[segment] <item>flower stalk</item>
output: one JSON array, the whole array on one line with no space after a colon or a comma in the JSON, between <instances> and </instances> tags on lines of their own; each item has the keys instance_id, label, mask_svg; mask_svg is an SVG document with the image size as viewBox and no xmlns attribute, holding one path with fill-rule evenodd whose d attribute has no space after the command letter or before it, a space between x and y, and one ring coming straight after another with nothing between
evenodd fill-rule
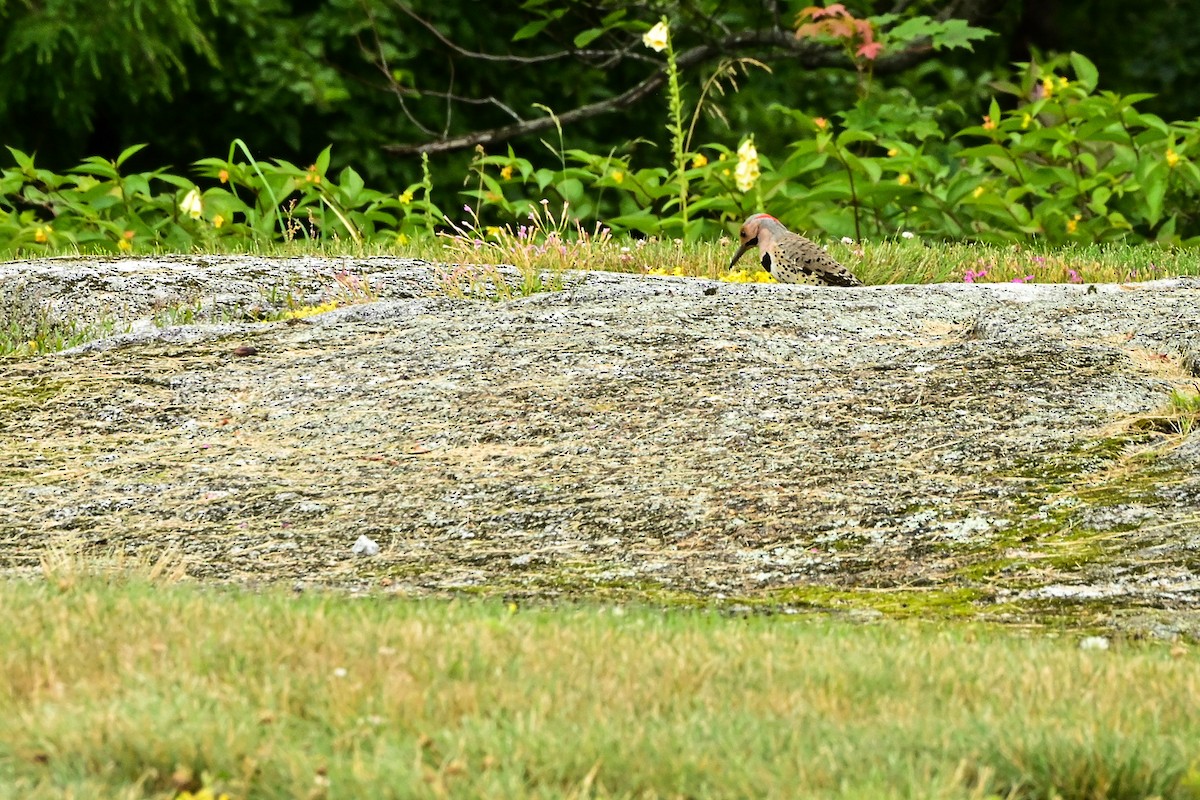
<instances>
[{"instance_id":1,"label":"flower stalk","mask_svg":"<svg viewBox=\"0 0 1200 800\"><path fill-rule=\"evenodd\" d=\"M688 165L682 96L680 88L677 63L667 18L665 16L643 36L643 44L657 52L666 51L669 106L669 120L667 129L671 136L672 152L675 168L675 173L679 188L679 199L680 215L685 234L688 223L688 208L689 184L686 172Z\"/></svg>"}]
</instances>

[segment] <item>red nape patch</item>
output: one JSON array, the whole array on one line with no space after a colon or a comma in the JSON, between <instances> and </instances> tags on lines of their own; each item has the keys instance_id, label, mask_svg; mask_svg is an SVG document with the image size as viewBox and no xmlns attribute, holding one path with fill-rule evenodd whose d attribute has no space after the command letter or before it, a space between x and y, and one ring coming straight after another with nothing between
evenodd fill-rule
<instances>
[{"instance_id":1,"label":"red nape patch","mask_svg":"<svg viewBox=\"0 0 1200 800\"><path fill-rule=\"evenodd\" d=\"M761 219L763 218L772 220L778 222L776 218L769 214L765 213L759 213L752 216L751 219Z\"/></svg>"}]
</instances>

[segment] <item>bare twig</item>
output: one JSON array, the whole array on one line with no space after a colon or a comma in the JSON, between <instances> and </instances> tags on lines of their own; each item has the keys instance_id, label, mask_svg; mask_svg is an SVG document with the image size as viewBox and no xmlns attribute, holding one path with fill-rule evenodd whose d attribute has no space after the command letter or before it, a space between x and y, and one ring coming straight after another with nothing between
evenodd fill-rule
<instances>
[{"instance_id":1,"label":"bare twig","mask_svg":"<svg viewBox=\"0 0 1200 800\"><path fill-rule=\"evenodd\" d=\"M614 56L629 57L650 61L650 57L632 53L627 50L606 50L572 49L534 56L522 56L511 54L498 54L469 50L460 46L448 38L430 22L414 12L403 0L397 0L394 5L401 11L427 30L446 47L458 55L472 59L513 64L535 64L571 58L597 58L606 59Z\"/></svg>"},{"instance_id":2,"label":"bare twig","mask_svg":"<svg viewBox=\"0 0 1200 800\"><path fill-rule=\"evenodd\" d=\"M679 55L677 62L681 71L730 51L758 49L763 52L758 58L765 61L782 50L796 55L807 67L848 66L849 62L840 51L796 39L784 31L748 31L726 37L717 44L705 44L690 49ZM553 127L554 121L543 117L423 143L384 145L384 151L398 155L421 153L435 154L454 151L539 132ZM652 74L622 94L558 114L559 123L565 125L632 106L657 90L666 82L666 72L659 71ZM900 71L927 57L928 46L918 46L880 59L875 66L876 73Z\"/></svg>"},{"instance_id":3,"label":"bare twig","mask_svg":"<svg viewBox=\"0 0 1200 800\"><path fill-rule=\"evenodd\" d=\"M677 58L678 69L682 71L718 58L750 58L765 62L789 59L808 69L831 67L851 69L855 66L839 48L820 44L810 39L797 39L794 32L779 26L777 16L773 27L725 34L681 52ZM453 96L449 93L429 93L451 101L495 104L515 120L512 124L450 136L448 130L436 141L384 145L384 151L397 155L420 153L436 154L468 148L544 131L555 125L554 119L547 117L524 119L515 111L492 97L472 100ZM635 41L623 49L582 51L568 50L537 56L499 55L470 51L454 43L432 25L397 0L396 6L429 31L452 52L463 57L513 64L532 64L572 57L602 58L605 70L625 59L650 60L639 52ZM666 83L667 75L660 68L629 89L613 97L580 106L557 115L558 124L565 125L630 107L657 91ZM885 55L874 62L873 73L878 76L903 71L931 57L933 52L929 40L919 40L911 43L903 50ZM939 19L957 17L973 22L992 12L1004 0L951 0L939 14ZM903 8L907 0L897 0L897 7Z\"/></svg>"}]
</instances>

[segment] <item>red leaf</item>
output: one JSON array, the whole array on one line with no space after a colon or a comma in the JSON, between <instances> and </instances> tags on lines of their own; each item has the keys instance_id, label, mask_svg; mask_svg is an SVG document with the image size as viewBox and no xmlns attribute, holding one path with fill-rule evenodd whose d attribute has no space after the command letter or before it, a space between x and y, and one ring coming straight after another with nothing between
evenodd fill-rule
<instances>
[{"instance_id":1,"label":"red leaf","mask_svg":"<svg viewBox=\"0 0 1200 800\"><path fill-rule=\"evenodd\" d=\"M796 18L797 25L803 20L809 18L813 18L814 14L823 10L821 8L814 6L810 6L797 13Z\"/></svg>"},{"instance_id":2,"label":"red leaf","mask_svg":"<svg viewBox=\"0 0 1200 800\"><path fill-rule=\"evenodd\" d=\"M855 28L853 24L844 20L830 20L825 23L826 29L830 35L836 38L848 39L854 36L855 32Z\"/></svg>"},{"instance_id":3,"label":"red leaf","mask_svg":"<svg viewBox=\"0 0 1200 800\"><path fill-rule=\"evenodd\" d=\"M814 9L812 15L813 20L818 19L823 17L830 16L852 17L841 3L835 3L823 9Z\"/></svg>"},{"instance_id":4,"label":"red leaf","mask_svg":"<svg viewBox=\"0 0 1200 800\"><path fill-rule=\"evenodd\" d=\"M876 59L883 47L882 43L876 42L870 42L864 44L857 49L856 55L871 60Z\"/></svg>"}]
</instances>

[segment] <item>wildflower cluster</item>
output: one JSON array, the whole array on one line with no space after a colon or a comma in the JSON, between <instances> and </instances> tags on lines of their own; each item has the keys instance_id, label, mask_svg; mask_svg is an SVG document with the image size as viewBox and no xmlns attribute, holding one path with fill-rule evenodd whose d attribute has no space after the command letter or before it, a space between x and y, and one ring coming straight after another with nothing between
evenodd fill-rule
<instances>
[{"instance_id":1,"label":"wildflower cluster","mask_svg":"<svg viewBox=\"0 0 1200 800\"><path fill-rule=\"evenodd\" d=\"M739 191L748 192L752 190L759 179L761 175L757 150L752 138L744 141L739 147L737 152L738 160L734 173L736 184Z\"/></svg>"}]
</instances>

